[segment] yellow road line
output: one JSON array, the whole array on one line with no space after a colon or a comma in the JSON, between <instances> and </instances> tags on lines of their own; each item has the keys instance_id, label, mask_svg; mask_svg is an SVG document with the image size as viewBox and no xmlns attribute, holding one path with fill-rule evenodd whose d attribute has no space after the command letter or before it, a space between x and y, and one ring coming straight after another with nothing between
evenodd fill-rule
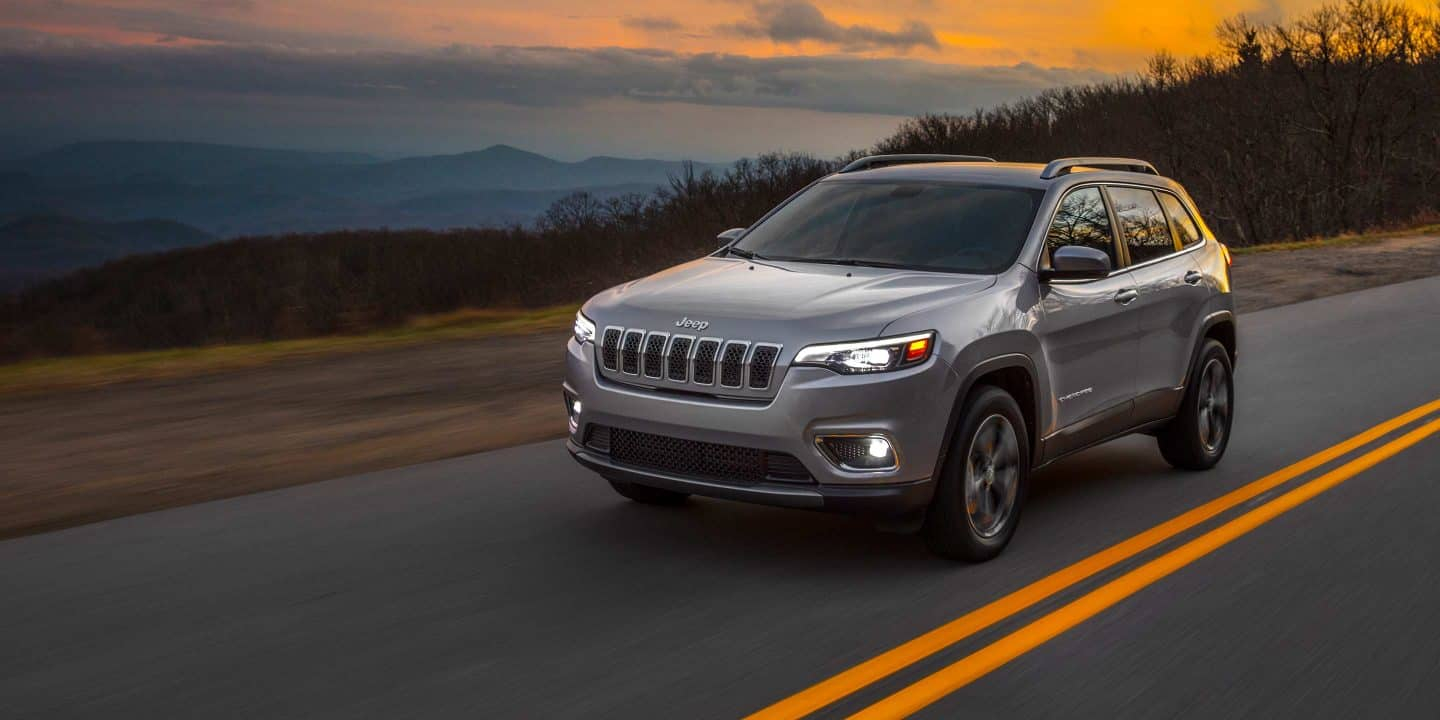
<instances>
[{"instance_id":1,"label":"yellow road line","mask_svg":"<svg viewBox=\"0 0 1440 720\"><path fill-rule=\"evenodd\" d=\"M1190 510L1037 581L750 715L746 720L776 720L803 717L926 658L1071 586L1130 558L1199 524L1440 409L1440 398L1379 424L1344 441Z\"/></svg>"},{"instance_id":2,"label":"yellow road line","mask_svg":"<svg viewBox=\"0 0 1440 720\"><path fill-rule=\"evenodd\" d=\"M936 672L851 716L852 720L867 720L904 718L925 707L1118 603L1157 581L1419 442L1440 430L1440 418L1426 424L1296 488L1133 570L982 649Z\"/></svg>"}]
</instances>

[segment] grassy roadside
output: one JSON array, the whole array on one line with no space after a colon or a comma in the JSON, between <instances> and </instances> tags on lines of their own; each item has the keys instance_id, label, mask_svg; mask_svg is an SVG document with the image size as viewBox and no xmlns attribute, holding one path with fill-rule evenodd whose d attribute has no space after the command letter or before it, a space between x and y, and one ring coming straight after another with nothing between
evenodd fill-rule
<instances>
[{"instance_id":1,"label":"grassy roadside","mask_svg":"<svg viewBox=\"0 0 1440 720\"><path fill-rule=\"evenodd\" d=\"M1278 243L1273 243L1243 247L1230 247L1231 254L1239 256L1266 253L1291 251L1329 247L1341 247L1368 244L1391 238L1440 234L1440 224L1429 224L1405 229L1378 231Z\"/></svg>"},{"instance_id":2,"label":"grassy roadside","mask_svg":"<svg viewBox=\"0 0 1440 720\"><path fill-rule=\"evenodd\" d=\"M577 305L566 305L534 310L465 310L414 319L403 326L371 333L268 342L101 355L39 359L0 366L0 395L96 386L143 379L183 377L260 366L276 362L387 349L424 343L563 330L572 324Z\"/></svg>"}]
</instances>

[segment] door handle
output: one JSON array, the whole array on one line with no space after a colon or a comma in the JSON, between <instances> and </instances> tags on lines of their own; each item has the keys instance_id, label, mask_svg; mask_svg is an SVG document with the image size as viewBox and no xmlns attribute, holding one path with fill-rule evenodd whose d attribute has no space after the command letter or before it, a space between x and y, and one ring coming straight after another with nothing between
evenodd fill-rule
<instances>
[{"instance_id":1,"label":"door handle","mask_svg":"<svg viewBox=\"0 0 1440 720\"><path fill-rule=\"evenodd\" d=\"M1184 275L1184 282L1191 285L1197 285L1203 280L1203 276L1199 271L1191 270Z\"/></svg>"},{"instance_id":2,"label":"door handle","mask_svg":"<svg viewBox=\"0 0 1440 720\"><path fill-rule=\"evenodd\" d=\"M1139 295L1137 291L1133 289L1127 289L1117 292L1114 297L1114 301L1123 306L1128 305L1137 299Z\"/></svg>"}]
</instances>

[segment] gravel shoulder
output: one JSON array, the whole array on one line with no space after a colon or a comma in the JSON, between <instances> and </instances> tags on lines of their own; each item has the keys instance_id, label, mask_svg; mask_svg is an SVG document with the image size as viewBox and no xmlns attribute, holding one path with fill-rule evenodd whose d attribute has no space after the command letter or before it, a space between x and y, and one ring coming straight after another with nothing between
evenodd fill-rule
<instances>
[{"instance_id":1,"label":"gravel shoulder","mask_svg":"<svg viewBox=\"0 0 1440 720\"><path fill-rule=\"evenodd\" d=\"M450 341L287 362L206 375L130 382L94 388L0 397L0 539L154 510L561 437L565 431L558 390L565 331ZM1243 312L1440 274L1440 236L1391 237L1371 243L1238 255L1234 269L1238 306Z\"/></svg>"}]
</instances>

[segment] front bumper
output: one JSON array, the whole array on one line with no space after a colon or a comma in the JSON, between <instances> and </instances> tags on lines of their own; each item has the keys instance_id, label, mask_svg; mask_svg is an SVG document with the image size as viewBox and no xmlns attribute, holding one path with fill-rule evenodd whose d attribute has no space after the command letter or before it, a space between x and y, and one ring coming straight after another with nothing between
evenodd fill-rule
<instances>
[{"instance_id":1,"label":"front bumper","mask_svg":"<svg viewBox=\"0 0 1440 720\"><path fill-rule=\"evenodd\" d=\"M570 439L566 447L578 462L608 479L619 480L689 494L748 503L803 509L831 511L860 516L886 518L918 512L927 506L933 494L933 484L929 480L897 485L839 486L800 485L788 483L760 483L732 484L678 476L647 469L617 465L604 455L582 447Z\"/></svg>"},{"instance_id":2,"label":"front bumper","mask_svg":"<svg viewBox=\"0 0 1440 720\"><path fill-rule=\"evenodd\" d=\"M619 384L597 376L592 346L569 341L565 392L582 400L582 411L568 447L578 461L607 477L687 493L762 504L876 515L899 514L925 507L934 491L932 479L960 379L942 359L934 358L918 367L881 375L843 376L821 368L789 368L775 397L766 402L724 400L709 396L665 393ZM814 483L727 482L674 475L661 471L617 464L605 454L581 445L591 424L621 428L670 437L790 454L802 463L813 477ZM896 448L900 467L882 472L846 471L830 463L815 444L816 435L883 434Z\"/></svg>"}]
</instances>

